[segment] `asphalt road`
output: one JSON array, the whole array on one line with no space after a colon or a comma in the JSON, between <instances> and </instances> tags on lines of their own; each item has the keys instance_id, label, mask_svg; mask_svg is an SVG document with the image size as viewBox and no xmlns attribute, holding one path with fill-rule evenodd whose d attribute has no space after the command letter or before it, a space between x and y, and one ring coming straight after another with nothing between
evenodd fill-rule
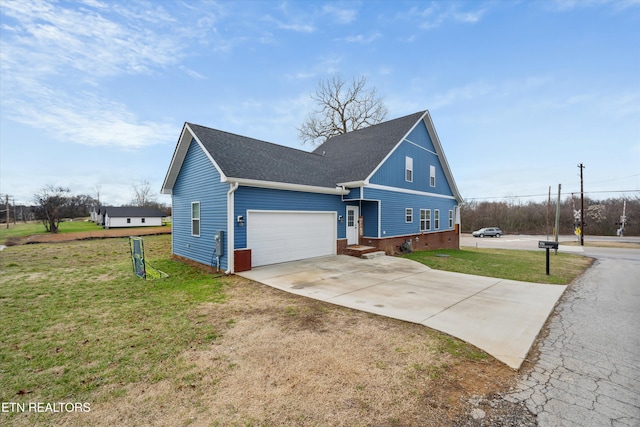
<instances>
[{"instance_id":1,"label":"asphalt road","mask_svg":"<svg viewBox=\"0 0 640 427\"><path fill-rule=\"evenodd\" d=\"M522 374L517 387L504 398L511 402L523 402L536 417L539 426L640 426L640 249L596 248L585 246L584 255L596 258L595 264L566 290L549 322L547 332L538 344L539 358L531 370ZM473 242L478 241L478 247L501 247L515 249L535 249L539 240L546 240L546 236L504 236L499 239L485 239L463 238L462 245L475 246ZM616 237L592 239L621 241ZM640 241L640 238L623 238L627 241Z\"/></svg>"},{"instance_id":2,"label":"asphalt road","mask_svg":"<svg viewBox=\"0 0 640 427\"><path fill-rule=\"evenodd\" d=\"M461 246L475 247L480 248L494 248L517 249L531 250L538 249L538 242L541 240L554 240L554 236L538 235L505 235L499 238L493 238L489 237L481 238L475 238L468 234L461 234ZM640 244L640 237L633 236L629 237L601 236L585 236L585 243L611 242L616 243L624 242ZM565 249L575 252L582 252L582 246L572 246L562 245L563 242L568 243L578 243L577 237L572 235L561 235L558 240Z\"/></svg>"}]
</instances>

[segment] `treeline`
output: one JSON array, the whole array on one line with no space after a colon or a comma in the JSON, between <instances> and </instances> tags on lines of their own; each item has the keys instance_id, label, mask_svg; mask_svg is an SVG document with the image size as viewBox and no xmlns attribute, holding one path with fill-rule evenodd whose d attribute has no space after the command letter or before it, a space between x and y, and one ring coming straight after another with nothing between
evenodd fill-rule
<instances>
[{"instance_id":1,"label":"treeline","mask_svg":"<svg viewBox=\"0 0 640 427\"><path fill-rule=\"evenodd\" d=\"M545 234L554 230L556 213L556 201L534 202L521 203L512 201L502 202L481 202L472 200L461 205L462 232L470 232L483 227L496 226L501 228L506 234ZM598 200L585 197L584 202L585 213L584 217L585 227L584 231L585 235L617 235L623 211L623 206L626 200L626 224L623 235L632 236L640 236L640 196L635 196L631 198L617 198L602 200ZM561 201L560 208L559 234L573 234L579 223L580 197L574 199L568 197Z\"/></svg>"},{"instance_id":2,"label":"treeline","mask_svg":"<svg viewBox=\"0 0 640 427\"><path fill-rule=\"evenodd\" d=\"M5 204L0 212L0 223L37 220L42 222L48 232L56 233L62 220L86 217L90 216L90 208L101 206L98 193L98 199L86 194L72 195L70 189L61 186L47 185L32 197L34 204L30 206L10 204L7 196ZM131 203L123 206L132 206L154 208L164 211L167 215L171 215L171 207L156 201L148 183L144 180L142 184L133 184L134 196Z\"/></svg>"}]
</instances>

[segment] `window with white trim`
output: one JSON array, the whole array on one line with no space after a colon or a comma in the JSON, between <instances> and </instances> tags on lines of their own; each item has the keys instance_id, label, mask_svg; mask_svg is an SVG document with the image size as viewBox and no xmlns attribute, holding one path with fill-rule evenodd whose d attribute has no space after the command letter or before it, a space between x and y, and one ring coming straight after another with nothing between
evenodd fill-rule
<instances>
[{"instance_id":1,"label":"window with white trim","mask_svg":"<svg viewBox=\"0 0 640 427\"><path fill-rule=\"evenodd\" d=\"M431 227L431 211L428 209L420 209L420 230L423 231L429 231Z\"/></svg>"},{"instance_id":2,"label":"window with white trim","mask_svg":"<svg viewBox=\"0 0 640 427\"><path fill-rule=\"evenodd\" d=\"M440 228L440 222L439 224L440 218L440 211L436 209L435 211L434 209L434 229L437 230Z\"/></svg>"},{"instance_id":3,"label":"window with white trim","mask_svg":"<svg viewBox=\"0 0 640 427\"><path fill-rule=\"evenodd\" d=\"M454 221L453 210L449 210L448 218L449 226L450 229L454 227Z\"/></svg>"},{"instance_id":4,"label":"window with white trim","mask_svg":"<svg viewBox=\"0 0 640 427\"><path fill-rule=\"evenodd\" d=\"M413 221L413 209L411 208L406 208L405 211L405 222L408 223L412 223Z\"/></svg>"},{"instance_id":5,"label":"window with white trim","mask_svg":"<svg viewBox=\"0 0 640 427\"><path fill-rule=\"evenodd\" d=\"M406 158L405 156L405 180L408 182L413 182L413 160L412 158L407 156Z\"/></svg>"},{"instance_id":6,"label":"window with white trim","mask_svg":"<svg viewBox=\"0 0 640 427\"><path fill-rule=\"evenodd\" d=\"M431 187L435 187L436 185L436 170L434 165L430 165L430 185Z\"/></svg>"},{"instance_id":7,"label":"window with white trim","mask_svg":"<svg viewBox=\"0 0 640 427\"><path fill-rule=\"evenodd\" d=\"M191 235L196 237L200 237L200 202L191 202Z\"/></svg>"}]
</instances>

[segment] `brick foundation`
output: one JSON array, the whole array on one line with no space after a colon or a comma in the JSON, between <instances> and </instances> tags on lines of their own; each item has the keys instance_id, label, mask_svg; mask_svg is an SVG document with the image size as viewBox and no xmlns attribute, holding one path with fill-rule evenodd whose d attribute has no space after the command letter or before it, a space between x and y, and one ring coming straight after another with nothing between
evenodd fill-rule
<instances>
[{"instance_id":1,"label":"brick foundation","mask_svg":"<svg viewBox=\"0 0 640 427\"><path fill-rule=\"evenodd\" d=\"M420 250L455 249L459 249L459 236L458 232L454 230L440 232L410 235L381 239L364 237L360 239L360 244L363 245L376 247L381 250L385 251L387 255L392 255L400 252L399 246L411 238L411 246L413 251Z\"/></svg>"},{"instance_id":2,"label":"brick foundation","mask_svg":"<svg viewBox=\"0 0 640 427\"><path fill-rule=\"evenodd\" d=\"M347 239L340 239L338 240L337 241L337 252L335 252L339 255L343 255L346 254L347 243Z\"/></svg>"}]
</instances>

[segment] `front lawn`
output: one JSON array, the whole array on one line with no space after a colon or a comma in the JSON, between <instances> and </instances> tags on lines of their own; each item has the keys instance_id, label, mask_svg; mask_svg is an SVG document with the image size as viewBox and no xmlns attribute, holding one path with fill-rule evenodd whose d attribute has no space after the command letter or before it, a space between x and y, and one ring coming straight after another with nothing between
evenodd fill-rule
<instances>
[{"instance_id":1,"label":"front lawn","mask_svg":"<svg viewBox=\"0 0 640 427\"><path fill-rule=\"evenodd\" d=\"M1 411L0 425L65 425L78 426L149 425L292 426L323 425L453 425L470 396L502 392L508 388L516 373L467 343L419 325L381 317L293 295L238 277L219 277L170 258L170 235L144 237L147 260L171 277L146 282L133 276L127 239L119 238L14 246L0 250L0 399L4 404L71 403L91 412L39 412Z\"/></svg>"},{"instance_id":2,"label":"front lawn","mask_svg":"<svg viewBox=\"0 0 640 427\"><path fill-rule=\"evenodd\" d=\"M582 256L563 253L554 254L551 250L550 259L550 275L546 276L546 250L528 251L500 249L478 249L466 247L460 250L443 250L417 251L403 256L419 262L435 269L484 276L538 283L563 284L569 284L592 264L592 259Z\"/></svg>"}]
</instances>

